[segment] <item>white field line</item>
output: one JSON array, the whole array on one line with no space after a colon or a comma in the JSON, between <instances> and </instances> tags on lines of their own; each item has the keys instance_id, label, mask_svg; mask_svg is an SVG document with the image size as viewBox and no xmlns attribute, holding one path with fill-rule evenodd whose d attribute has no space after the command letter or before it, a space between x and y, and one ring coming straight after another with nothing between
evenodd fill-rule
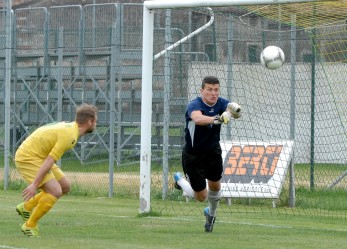
<instances>
[{"instance_id":1,"label":"white field line","mask_svg":"<svg viewBox=\"0 0 347 249\"><path fill-rule=\"evenodd\" d=\"M270 224L255 223L247 222L242 222L222 221L218 220L218 223L231 224L243 225L252 226L256 226L272 228L285 229L298 229L302 230L323 231L328 231L343 232L347 232L347 229L333 229L329 228L327 229L323 229L312 227L301 227L289 226L285 226ZM149 219L166 220L187 221L196 221L201 222L201 220L195 219L185 218L179 217L173 218L175 217L158 217L148 216L150 217L145 217L143 218ZM87 214L101 216L116 218L119 218L130 219L135 217L128 216L124 216L110 215L99 213L88 212L84 214Z\"/></svg>"},{"instance_id":2,"label":"white field line","mask_svg":"<svg viewBox=\"0 0 347 249\"><path fill-rule=\"evenodd\" d=\"M28 249L26 248L22 248L10 246L4 245L0 245L0 248L9 249Z\"/></svg>"},{"instance_id":3,"label":"white field line","mask_svg":"<svg viewBox=\"0 0 347 249\"><path fill-rule=\"evenodd\" d=\"M330 228L324 229L312 227L301 227L289 226L285 226L270 224L255 223L247 222L242 222L224 221L218 220L218 223L231 224L243 225L254 226L258 226L271 228L286 229L300 229L304 230L321 231L328 231L343 232L347 232L347 229L332 229ZM179 217L158 217L151 216L147 217L142 217L148 219L169 220L183 221L187 221L194 222L192 221L201 222L201 219L195 219ZM125 216L109 215L100 213L90 212L85 212L85 214L100 216L115 218L130 219L135 217L129 216ZM28 249L26 248L22 248L12 247L4 245L0 245L0 249L4 248L11 249ZM58 212L60 211L52 210L50 212Z\"/></svg>"}]
</instances>

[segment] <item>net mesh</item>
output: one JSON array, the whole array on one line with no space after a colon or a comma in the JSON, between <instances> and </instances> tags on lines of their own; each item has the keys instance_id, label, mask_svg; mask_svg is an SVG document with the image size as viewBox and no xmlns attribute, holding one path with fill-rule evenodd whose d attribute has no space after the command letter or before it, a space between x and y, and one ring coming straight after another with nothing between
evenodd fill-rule
<instances>
[{"instance_id":1,"label":"net mesh","mask_svg":"<svg viewBox=\"0 0 347 249\"><path fill-rule=\"evenodd\" d=\"M255 15L266 17L267 19L291 25L293 16L294 14L296 18L296 23L297 27L304 28L316 28L320 26L336 25L337 24L345 21L346 18L345 13L346 5L346 1L342 0L337 1L322 1L302 3L285 4L261 5L252 5L241 7L248 11L246 14L241 17L241 19L248 16Z\"/></svg>"},{"instance_id":2,"label":"net mesh","mask_svg":"<svg viewBox=\"0 0 347 249\"><path fill-rule=\"evenodd\" d=\"M321 1L323 2L248 6L236 6L213 9L214 23L190 40L183 43L154 62L154 86L161 86L166 97L163 106L168 105L170 117L181 121L180 134L183 134L185 104L200 94L201 80L208 75L213 75L221 79L221 96L241 104L243 113L241 118L222 128L221 143L224 150L224 171L222 179L223 196L226 202L221 201L220 215L229 215L233 212L252 212L289 213L294 212L317 215L346 216L344 195L346 190L346 119L345 104L347 95L345 84L346 64L346 1ZM170 150L173 156L169 161L163 160L164 172L152 173L152 195L160 198L153 206L163 212L202 213L205 203L185 202L186 197L172 187L172 174L176 171L181 171L180 150ZM211 19L211 12L205 8L185 10L177 9L161 13L169 28L177 27L187 34L206 24ZM259 57L262 50L269 45L279 46L285 52L285 64L277 70L269 70L262 66ZM155 35L155 54L179 40L169 36L168 30L165 36ZM293 177L295 189L295 199L292 198L289 169L293 162ZM180 210L171 210L171 201L182 203ZM169 189L162 188L162 181L169 181ZM297 209L286 209L294 200ZM272 171L271 166L278 159L277 169ZM274 191L280 195L269 195L266 191ZM167 76L166 80L160 76Z\"/></svg>"}]
</instances>

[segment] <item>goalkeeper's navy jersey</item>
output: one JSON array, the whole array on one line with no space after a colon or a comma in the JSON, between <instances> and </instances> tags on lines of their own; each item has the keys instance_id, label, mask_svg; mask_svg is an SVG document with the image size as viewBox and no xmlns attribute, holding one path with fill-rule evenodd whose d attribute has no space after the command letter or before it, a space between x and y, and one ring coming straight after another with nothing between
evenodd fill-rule
<instances>
[{"instance_id":1,"label":"goalkeeper's navy jersey","mask_svg":"<svg viewBox=\"0 0 347 249\"><path fill-rule=\"evenodd\" d=\"M186 120L185 135L185 139L186 143L185 148L186 151L191 153L198 152L209 151L219 146L221 125L214 125L212 124L203 126L197 125L192 121L191 117L191 113L194 111L200 110L204 116L211 116L221 115L226 109L229 101L223 98L219 97L215 105L211 106L204 103L201 97L197 97L188 104L187 109L185 116Z\"/></svg>"}]
</instances>

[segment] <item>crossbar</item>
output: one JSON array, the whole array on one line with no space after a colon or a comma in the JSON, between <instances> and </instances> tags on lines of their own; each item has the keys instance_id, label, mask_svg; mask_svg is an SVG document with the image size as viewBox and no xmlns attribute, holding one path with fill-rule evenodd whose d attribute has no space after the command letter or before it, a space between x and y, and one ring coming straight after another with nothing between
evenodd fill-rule
<instances>
[{"instance_id":1,"label":"crossbar","mask_svg":"<svg viewBox=\"0 0 347 249\"><path fill-rule=\"evenodd\" d=\"M309 2L314 2L319 0L189 0L152 0L148 1L144 1L144 7L148 9L163 9L182 8L205 7L218 7L236 5L255 5L278 4L292 3Z\"/></svg>"}]
</instances>

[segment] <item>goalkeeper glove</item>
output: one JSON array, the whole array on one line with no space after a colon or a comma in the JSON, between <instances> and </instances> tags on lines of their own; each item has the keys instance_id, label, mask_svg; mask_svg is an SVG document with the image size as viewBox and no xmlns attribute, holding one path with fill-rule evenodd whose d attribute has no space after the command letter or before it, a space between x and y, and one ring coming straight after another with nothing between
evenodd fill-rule
<instances>
[{"instance_id":1,"label":"goalkeeper glove","mask_svg":"<svg viewBox=\"0 0 347 249\"><path fill-rule=\"evenodd\" d=\"M241 106L238 104L234 102L230 103L228 103L227 107L227 111L229 111L233 118L237 119L241 117Z\"/></svg>"},{"instance_id":2,"label":"goalkeeper glove","mask_svg":"<svg viewBox=\"0 0 347 249\"><path fill-rule=\"evenodd\" d=\"M223 112L221 115L219 115L215 116L214 119L214 124L226 124L230 121L232 116L230 112L228 111Z\"/></svg>"}]
</instances>

